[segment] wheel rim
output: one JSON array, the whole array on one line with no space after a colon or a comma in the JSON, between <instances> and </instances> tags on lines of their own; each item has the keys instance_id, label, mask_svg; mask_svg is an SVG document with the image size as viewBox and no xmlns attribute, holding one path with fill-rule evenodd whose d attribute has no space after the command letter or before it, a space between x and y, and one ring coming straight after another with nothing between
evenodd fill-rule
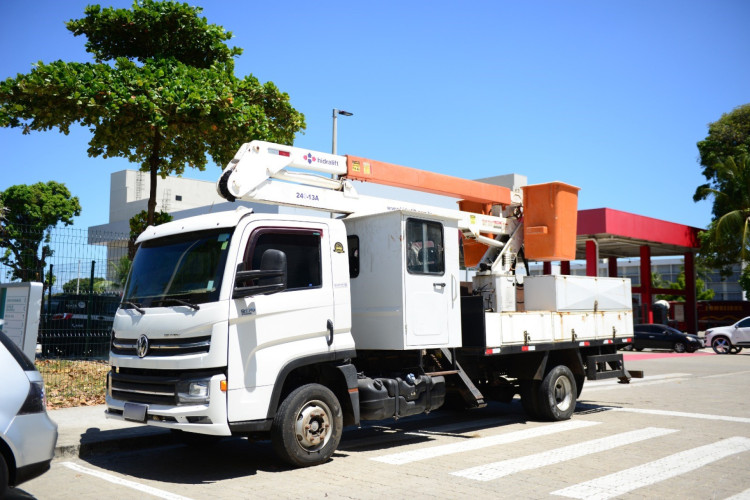
<instances>
[{"instance_id":1,"label":"wheel rim","mask_svg":"<svg viewBox=\"0 0 750 500\"><path fill-rule=\"evenodd\" d=\"M685 346L683 343L679 343L679 342L675 344L674 348L675 352L680 353L682 353L686 351Z\"/></svg>"},{"instance_id":2,"label":"wheel rim","mask_svg":"<svg viewBox=\"0 0 750 500\"><path fill-rule=\"evenodd\" d=\"M324 447L330 439L331 435L331 428L332 414L330 409L324 402L317 400L313 400L304 405L298 413L295 424L295 432L298 443L302 449L309 452L318 450Z\"/></svg>"},{"instance_id":3,"label":"wheel rim","mask_svg":"<svg viewBox=\"0 0 750 500\"><path fill-rule=\"evenodd\" d=\"M562 412L567 411L571 406L573 399L573 395L572 384L569 378L565 376L560 376L555 380L554 389L555 406Z\"/></svg>"},{"instance_id":4,"label":"wheel rim","mask_svg":"<svg viewBox=\"0 0 750 500\"><path fill-rule=\"evenodd\" d=\"M717 352L724 354L728 353L732 349L727 339L721 338L714 340L713 349Z\"/></svg>"}]
</instances>

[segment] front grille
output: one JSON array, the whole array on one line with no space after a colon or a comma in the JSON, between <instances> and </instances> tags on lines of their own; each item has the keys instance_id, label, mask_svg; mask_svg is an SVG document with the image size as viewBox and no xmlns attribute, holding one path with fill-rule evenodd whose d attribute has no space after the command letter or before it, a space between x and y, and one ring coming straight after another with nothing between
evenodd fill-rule
<instances>
[{"instance_id":1,"label":"front grille","mask_svg":"<svg viewBox=\"0 0 750 500\"><path fill-rule=\"evenodd\" d=\"M217 374L224 374L223 369L192 371L156 370L147 370L128 368L113 368L110 374L110 395L115 399L122 401L138 403L167 405L171 406L180 404L177 395L179 385L190 380L209 378Z\"/></svg>"},{"instance_id":2,"label":"front grille","mask_svg":"<svg viewBox=\"0 0 750 500\"><path fill-rule=\"evenodd\" d=\"M146 356L176 356L190 354L195 354L208 353L210 349L211 335L202 337L182 338L154 339L149 338L149 346ZM111 350L113 354L128 355L137 355L137 348L136 350L137 339L126 339L120 338L115 335L112 341Z\"/></svg>"}]
</instances>

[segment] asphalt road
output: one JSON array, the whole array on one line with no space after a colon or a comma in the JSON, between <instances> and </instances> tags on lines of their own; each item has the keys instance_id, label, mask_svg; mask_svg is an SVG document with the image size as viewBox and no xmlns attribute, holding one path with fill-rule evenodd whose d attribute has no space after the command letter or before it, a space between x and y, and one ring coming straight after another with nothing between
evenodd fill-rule
<instances>
[{"instance_id":1,"label":"asphalt road","mask_svg":"<svg viewBox=\"0 0 750 500\"><path fill-rule=\"evenodd\" d=\"M750 499L750 352L719 356L705 350L695 354L637 353L625 355L628 369L645 371L645 377L626 386L612 381L586 382L574 417L570 421L554 423L526 421L519 401L466 412L439 411L428 415L346 430L339 451L324 465L306 469L289 469L276 460L269 443L230 438L204 448L175 445L87 457L55 459L49 472L15 490L11 498L68 499L194 498L350 498L354 499L477 498L611 498Z\"/></svg>"}]
</instances>

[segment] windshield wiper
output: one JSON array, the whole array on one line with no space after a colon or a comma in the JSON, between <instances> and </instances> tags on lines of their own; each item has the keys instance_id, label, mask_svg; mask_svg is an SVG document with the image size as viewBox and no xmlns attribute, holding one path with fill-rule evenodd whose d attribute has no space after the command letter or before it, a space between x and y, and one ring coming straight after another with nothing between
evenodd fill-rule
<instances>
[{"instance_id":1,"label":"windshield wiper","mask_svg":"<svg viewBox=\"0 0 750 500\"><path fill-rule=\"evenodd\" d=\"M143 309L137 304L133 302L126 301L122 301L122 305L127 306L134 309L140 313L145 315L145 310Z\"/></svg>"},{"instance_id":2,"label":"windshield wiper","mask_svg":"<svg viewBox=\"0 0 750 500\"><path fill-rule=\"evenodd\" d=\"M169 301L182 305L189 307L194 310L199 310L200 308L198 305L178 298L170 297L166 297L160 300L160 302L165 302Z\"/></svg>"}]
</instances>

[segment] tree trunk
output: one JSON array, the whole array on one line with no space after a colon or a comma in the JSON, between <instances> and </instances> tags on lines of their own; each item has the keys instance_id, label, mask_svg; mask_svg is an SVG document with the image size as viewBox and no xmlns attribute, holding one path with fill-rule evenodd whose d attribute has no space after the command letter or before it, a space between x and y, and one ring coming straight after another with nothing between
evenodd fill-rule
<instances>
[{"instance_id":1,"label":"tree trunk","mask_svg":"<svg viewBox=\"0 0 750 500\"><path fill-rule=\"evenodd\" d=\"M154 133L154 137L152 151L148 161L149 165L150 181L150 190L147 215L147 225L152 225L154 221L154 216L156 208L157 202L156 198L157 194L157 180L159 164L161 143L161 137L157 128Z\"/></svg>"}]
</instances>

